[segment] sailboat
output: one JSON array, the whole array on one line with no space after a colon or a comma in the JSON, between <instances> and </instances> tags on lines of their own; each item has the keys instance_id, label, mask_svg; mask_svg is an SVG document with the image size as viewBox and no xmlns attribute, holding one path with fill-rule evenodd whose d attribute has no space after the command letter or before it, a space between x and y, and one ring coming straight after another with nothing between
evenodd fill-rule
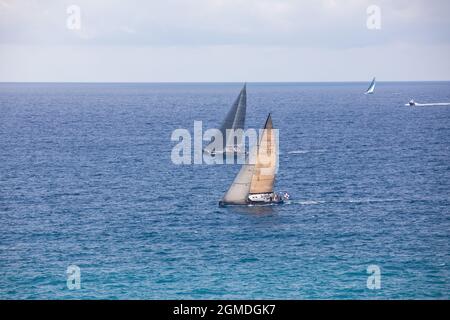
<instances>
[{"instance_id":1,"label":"sailboat","mask_svg":"<svg viewBox=\"0 0 450 320\"><path fill-rule=\"evenodd\" d=\"M375 87L376 83L376 78L374 77L369 87L366 91L365 94L373 94L374 92Z\"/></svg>"},{"instance_id":2,"label":"sailboat","mask_svg":"<svg viewBox=\"0 0 450 320\"><path fill-rule=\"evenodd\" d=\"M271 115L269 114L260 138L258 145L253 148L234 180L232 184L219 203L220 207L231 205L260 205L281 204L290 197L287 193L275 193L273 189L276 175L278 156L278 147L273 126Z\"/></svg>"},{"instance_id":3,"label":"sailboat","mask_svg":"<svg viewBox=\"0 0 450 320\"><path fill-rule=\"evenodd\" d=\"M223 145L218 148L214 143L214 139L203 149L204 152L212 155L221 154L225 155L227 153L238 153L245 152L245 146L234 143L227 143L229 137L231 133L230 130L244 129L245 124L246 110L247 99L246 90L246 83L244 85L229 111L228 112L225 119L220 128L220 132L222 133L223 141ZM227 129L229 134L227 135Z\"/></svg>"}]
</instances>

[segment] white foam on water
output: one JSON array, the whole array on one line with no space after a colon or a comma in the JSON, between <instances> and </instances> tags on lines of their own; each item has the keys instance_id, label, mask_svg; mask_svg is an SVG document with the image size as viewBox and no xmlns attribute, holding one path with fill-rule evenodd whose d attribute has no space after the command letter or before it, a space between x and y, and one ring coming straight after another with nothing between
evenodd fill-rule
<instances>
[{"instance_id":1,"label":"white foam on water","mask_svg":"<svg viewBox=\"0 0 450 320\"><path fill-rule=\"evenodd\" d=\"M288 154L300 154L315 153L319 153L327 151L323 149L313 149L311 150L293 150L288 152Z\"/></svg>"},{"instance_id":2,"label":"white foam on water","mask_svg":"<svg viewBox=\"0 0 450 320\"><path fill-rule=\"evenodd\" d=\"M291 204L308 205L315 205L324 203L324 201L304 200L306 201L292 200L288 200L284 202L287 204Z\"/></svg>"},{"instance_id":3,"label":"white foam on water","mask_svg":"<svg viewBox=\"0 0 450 320\"><path fill-rule=\"evenodd\" d=\"M346 199L333 201L331 202L338 203L375 203L390 202L403 201L403 199L391 199L387 198L389 199Z\"/></svg>"},{"instance_id":4,"label":"white foam on water","mask_svg":"<svg viewBox=\"0 0 450 320\"><path fill-rule=\"evenodd\" d=\"M450 102L434 103L417 103L417 102L411 107L420 107L437 106L450 106ZM409 104L405 104L405 106L410 106Z\"/></svg>"},{"instance_id":5,"label":"white foam on water","mask_svg":"<svg viewBox=\"0 0 450 320\"><path fill-rule=\"evenodd\" d=\"M296 200L289 200L285 201L285 204L310 205L318 205L328 203L343 203L341 204L350 203L362 204L367 203L377 203L390 202L405 201L405 199L393 199L387 198L389 199L347 199L327 200L329 201L321 200L302 200L304 201Z\"/></svg>"}]
</instances>

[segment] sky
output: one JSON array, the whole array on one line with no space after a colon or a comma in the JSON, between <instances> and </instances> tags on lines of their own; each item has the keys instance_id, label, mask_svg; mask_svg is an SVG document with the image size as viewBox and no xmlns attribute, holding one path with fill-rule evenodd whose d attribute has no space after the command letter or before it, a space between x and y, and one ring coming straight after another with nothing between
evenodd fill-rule
<instances>
[{"instance_id":1,"label":"sky","mask_svg":"<svg viewBox=\"0 0 450 320\"><path fill-rule=\"evenodd\" d=\"M368 81L375 76L380 81L450 80L450 1L446 0L202 0L58 0L0 0L0 81L6 82L214 82L341 81Z\"/></svg>"}]
</instances>

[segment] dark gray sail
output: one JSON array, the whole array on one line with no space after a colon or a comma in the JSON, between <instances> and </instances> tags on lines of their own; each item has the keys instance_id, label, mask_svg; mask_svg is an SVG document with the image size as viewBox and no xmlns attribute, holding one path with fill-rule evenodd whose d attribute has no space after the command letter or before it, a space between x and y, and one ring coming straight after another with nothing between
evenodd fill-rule
<instances>
[{"instance_id":1,"label":"dark gray sail","mask_svg":"<svg viewBox=\"0 0 450 320\"><path fill-rule=\"evenodd\" d=\"M245 84L239 95L236 99L228 113L220 129L224 137L226 133L226 129L244 129L245 124L246 108L246 86Z\"/></svg>"},{"instance_id":2,"label":"dark gray sail","mask_svg":"<svg viewBox=\"0 0 450 320\"><path fill-rule=\"evenodd\" d=\"M225 119L220 128L222 135L223 139L223 143L222 150L213 150L216 152L222 152L227 144L227 140L226 131L230 129L236 130L237 129L244 129L245 124L246 110L247 99L246 92L246 86L244 83L244 86L228 112ZM204 148L204 152L211 152L213 141L208 146Z\"/></svg>"}]
</instances>

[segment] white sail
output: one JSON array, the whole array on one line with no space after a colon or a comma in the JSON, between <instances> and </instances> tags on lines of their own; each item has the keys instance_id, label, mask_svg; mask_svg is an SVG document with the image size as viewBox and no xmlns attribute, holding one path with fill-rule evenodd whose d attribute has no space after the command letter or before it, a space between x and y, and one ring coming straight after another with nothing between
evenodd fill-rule
<instances>
[{"instance_id":1,"label":"white sail","mask_svg":"<svg viewBox=\"0 0 450 320\"><path fill-rule=\"evenodd\" d=\"M230 187L223 197L222 201L227 204L246 204L248 196L254 169L254 165L246 163L242 166L238 174Z\"/></svg>"},{"instance_id":2,"label":"white sail","mask_svg":"<svg viewBox=\"0 0 450 320\"><path fill-rule=\"evenodd\" d=\"M375 89L376 82L376 78L374 77L369 87L365 93L366 94L373 94Z\"/></svg>"}]
</instances>

